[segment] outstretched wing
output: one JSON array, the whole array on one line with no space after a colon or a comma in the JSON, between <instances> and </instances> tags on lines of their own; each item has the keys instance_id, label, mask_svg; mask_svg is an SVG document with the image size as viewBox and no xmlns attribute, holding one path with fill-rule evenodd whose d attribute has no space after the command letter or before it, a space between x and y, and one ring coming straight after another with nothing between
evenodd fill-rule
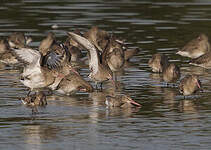
<instances>
[{"instance_id":1,"label":"outstretched wing","mask_svg":"<svg viewBox=\"0 0 211 150\"><path fill-rule=\"evenodd\" d=\"M73 39L86 49L90 52L91 57L90 59L89 66L90 70L94 73L96 73L98 69L99 60L96 48L95 47L90 41L83 37L72 32L68 32L68 33L72 38Z\"/></svg>"},{"instance_id":2,"label":"outstretched wing","mask_svg":"<svg viewBox=\"0 0 211 150\"><path fill-rule=\"evenodd\" d=\"M82 46L88 50L95 51L96 51L95 46L87 39L83 37L72 32L68 32L69 35L77 42Z\"/></svg>"},{"instance_id":3,"label":"outstretched wing","mask_svg":"<svg viewBox=\"0 0 211 150\"><path fill-rule=\"evenodd\" d=\"M12 49L16 55L19 60L25 62L23 63L27 63L33 65L40 65L41 53L40 55L39 51L31 49L32 48L24 48L16 49L12 48Z\"/></svg>"},{"instance_id":4,"label":"outstretched wing","mask_svg":"<svg viewBox=\"0 0 211 150\"><path fill-rule=\"evenodd\" d=\"M48 54L44 56L43 61L44 62L42 62L44 66L46 66L50 69L55 69L61 66L61 64L62 56L53 51L49 51L51 52L48 52Z\"/></svg>"}]
</instances>

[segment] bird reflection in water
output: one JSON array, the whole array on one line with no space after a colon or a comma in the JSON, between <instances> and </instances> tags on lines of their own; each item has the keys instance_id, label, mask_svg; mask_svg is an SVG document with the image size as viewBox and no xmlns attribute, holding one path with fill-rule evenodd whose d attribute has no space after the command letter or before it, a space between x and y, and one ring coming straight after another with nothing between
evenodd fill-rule
<instances>
[{"instance_id":1,"label":"bird reflection in water","mask_svg":"<svg viewBox=\"0 0 211 150\"><path fill-rule=\"evenodd\" d=\"M61 130L59 126L44 125L34 124L29 124L24 126L23 127L23 132L24 142L27 143L23 145L26 146L22 149L38 150L38 149L40 150L44 148L42 148L43 142L44 141L49 140L58 139L58 137L57 135Z\"/></svg>"},{"instance_id":2,"label":"bird reflection in water","mask_svg":"<svg viewBox=\"0 0 211 150\"><path fill-rule=\"evenodd\" d=\"M173 102L175 99L177 94L179 93L176 88L163 88L163 92L164 92L163 96L164 100L168 101L168 103L175 103Z\"/></svg>"},{"instance_id":3,"label":"bird reflection in water","mask_svg":"<svg viewBox=\"0 0 211 150\"><path fill-rule=\"evenodd\" d=\"M194 101L195 100L189 100L185 99L187 100L181 100L179 103L179 110L182 112L192 112L196 113L197 112L196 105Z\"/></svg>"},{"instance_id":4,"label":"bird reflection in water","mask_svg":"<svg viewBox=\"0 0 211 150\"><path fill-rule=\"evenodd\" d=\"M100 106L104 106L105 108L106 104L106 98L108 93L103 91L99 91L95 92L89 94L90 97L93 101L93 109L97 110L95 111L91 111L90 113L93 119L93 116L97 117L98 119L100 115L101 117L99 118L107 117L105 118L116 116L121 116L128 117L132 115L134 113L139 111L140 109L140 107L131 107L131 105L123 105L126 107L106 107L105 111L106 111L104 115L99 112L99 109L96 109ZM97 112L97 116L96 113L93 112ZM127 107L128 106L130 107Z\"/></svg>"},{"instance_id":5,"label":"bird reflection in water","mask_svg":"<svg viewBox=\"0 0 211 150\"><path fill-rule=\"evenodd\" d=\"M129 96L129 95L122 94L122 85L119 85L119 87L117 90L111 83L107 85L110 88L106 88L102 91L96 91L92 93L89 94L90 97L93 101L93 105L107 106L106 109L106 117L111 116L132 116L130 115L134 112L138 112L140 108L141 105L138 103L132 100ZM110 108L107 104L111 104L113 102L117 102L117 103L123 99L119 99L119 97L126 97L129 99L124 102L124 100L118 104L122 105L121 106L117 106L113 107L113 104ZM110 102L110 98L112 99ZM131 104L134 103L135 105Z\"/></svg>"}]
</instances>

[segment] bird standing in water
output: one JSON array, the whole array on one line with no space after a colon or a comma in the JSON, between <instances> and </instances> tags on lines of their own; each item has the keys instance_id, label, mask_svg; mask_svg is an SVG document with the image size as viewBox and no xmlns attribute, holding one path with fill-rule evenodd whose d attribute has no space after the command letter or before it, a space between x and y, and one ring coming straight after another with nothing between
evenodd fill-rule
<instances>
[{"instance_id":1,"label":"bird standing in water","mask_svg":"<svg viewBox=\"0 0 211 150\"><path fill-rule=\"evenodd\" d=\"M47 101L46 96L43 92L39 91L40 92L37 92L31 95L28 94L26 97L21 99L22 103L27 106L32 108L32 113L36 113L38 112L37 107L38 106L45 106L47 105Z\"/></svg>"},{"instance_id":2,"label":"bird standing in water","mask_svg":"<svg viewBox=\"0 0 211 150\"><path fill-rule=\"evenodd\" d=\"M175 54L177 54L194 59L199 57L210 51L210 45L208 39L208 38L205 34L201 34L196 38L194 39L189 42L180 50Z\"/></svg>"},{"instance_id":3,"label":"bird standing in water","mask_svg":"<svg viewBox=\"0 0 211 150\"><path fill-rule=\"evenodd\" d=\"M23 48L27 46L32 40L32 38L25 36L25 34L21 32L13 32L10 36L9 34L8 40L7 38L10 47L13 48Z\"/></svg>"},{"instance_id":4,"label":"bird standing in water","mask_svg":"<svg viewBox=\"0 0 211 150\"><path fill-rule=\"evenodd\" d=\"M195 75L188 75L186 76L180 81L179 90L184 96L190 95L195 92L199 89L201 89L201 83L197 76Z\"/></svg>"},{"instance_id":5,"label":"bird standing in water","mask_svg":"<svg viewBox=\"0 0 211 150\"><path fill-rule=\"evenodd\" d=\"M64 76L68 74L72 69L71 65L67 64L60 65L60 57L55 56L54 57L55 53L49 53L46 58L46 63L51 66L49 68L41 65L42 59L42 54L38 51L33 49L27 48L22 48L18 49L13 49L13 50L16 54L18 58L19 59L25 63L25 66L22 74L21 75L21 80L20 80L24 85L28 87L32 90L34 89L38 89L46 87L50 87L51 89L55 89Z\"/></svg>"},{"instance_id":6,"label":"bird standing in water","mask_svg":"<svg viewBox=\"0 0 211 150\"><path fill-rule=\"evenodd\" d=\"M121 44L116 41L115 37L111 36L109 40L105 50L103 51L102 56L102 64L107 65L108 65L111 70L113 73L113 79L114 77L116 82L117 78L116 80L116 75L115 73L121 69L124 65L125 60L124 57L124 51Z\"/></svg>"},{"instance_id":7,"label":"bird standing in water","mask_svg":"<svg viewBox=\"0 0 211 150\"><path fill-rule=\"evenodd\" d=\"M167 81L167 84L171 82L176 82L180 77L180 68L176 65L172 63L170 64L166 67L164 69L162 75L163 73L163 79L166 83Z\"/></svg>"},{"instance_id":8,"label":"bird standing in water","mask_svg":"<svg viewBox=\"0 0 211 150\"><path fill-rule=\"evenodd\" d=\"M163 72L164 68L166 68L168 65L169 64L168 59L164 54L162 54L156 53L158 54L154 54L150 60L148 62L149 67L153 69L152 70L153 72L157 72L159 73Z\"/></svg>"},{"instance_id":9,"label":"bird standing in water","mask_svg":"<svg viewBox=\"0 0 211 150\"><path fill-rule=\"evenodd\" d=\"M124 108L127 107L131 107L135 106L137 107L141 107L141 105L130 98L129 96L125 95L119 95L114 97L112 96L106 96L106 99L105 104L109 107L120 107Z\"/></svg>"},{"instance_id":10,"label":"bird standing in water","mask_svg":"<svg viewBox=\"0 0 211 150\"><path fill-rule=\"evenodd\" d=\"M31 38L24 35L24 33L20 32L14 32L6 39L1 39L0 42L0 62L1 62L8 65L14 65L18 63L19 63L18 59L16 58L12 52L11 48L23 48L28 46L28 45L32 40Z\"/></svg>"}]
</instances>

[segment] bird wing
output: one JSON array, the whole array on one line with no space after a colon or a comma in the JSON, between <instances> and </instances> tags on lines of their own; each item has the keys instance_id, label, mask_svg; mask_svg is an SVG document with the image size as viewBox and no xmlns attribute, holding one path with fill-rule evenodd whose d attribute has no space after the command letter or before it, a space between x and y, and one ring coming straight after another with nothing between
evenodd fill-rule
<instances>
[{"instance_id":1,"label":"bird wing","mask_svg":"<svg viewBox=\"0 0 211 150\"><path fill-rule=\"evenodd\" d=\"M91 59L90 57L89 67L92 72L95 73L98 71L99 60L97 51L95 47L90 41L83 37L72 32L68 32L69 35L77 42L86 49L90 52Z\"/></svg>"},{"instance_id":2,"label":"bird wing","mask_svg":"<svg viewBox=\"0 0 211 150\"><path fill-rule=\"evenodd\" d=\"M191 60L190 63L193 64L199 64L197 65L209 63L211 60L211 52L209 52L197 58Z\"/></svg>"},{"instance_id":3,"label":"bird wing","mask_svg":"<svg viewBox=\"0 0 211 150\"><path fill-rule=\"evenodd\" d=\"M50 51L45 57L44 55L44 60L43 61L44 65L48 65L46 66L50 69L55 69L61 66L62 56L53 51Z\"/></svg>"},{"instance_id":4,"label":"bird wing","mask_svg":"<svg viewBox=\"0 0 211 150\"><path fill-rule=\"evenodd\" d=\"M32 48L26 48L14 49L15 48L11 49L14 51L17 56L17 58L25 63L36 65L40 65L41 53L40 55L39 51L31 49Z\"/></svg>"}]
</instances>

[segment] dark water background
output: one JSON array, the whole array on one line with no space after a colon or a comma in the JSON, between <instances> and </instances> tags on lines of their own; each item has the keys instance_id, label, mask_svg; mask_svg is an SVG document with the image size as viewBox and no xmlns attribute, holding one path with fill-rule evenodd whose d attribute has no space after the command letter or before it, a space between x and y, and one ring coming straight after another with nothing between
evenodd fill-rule
<instances>
[{"instance_id":1,"label":"dark water background","mask_svg":"<svg viewBox=\"0 0 211 150\"><path fill-rule=\"evenodd\" d=\"M80 93L73 97L53 95L48 97L48 104L46 108L39 108L39 113L34 116L31 115L31 109L27 108L21 104L20 97L24 97L28 89L19 82L19 69L7 66L1 66L0 77L0 149L5 150L21 150L25 149L36 150L54 150L63 149L67 150L71 149L76 150L106 150L110 149L115 150L126 150L130 149L137 150L144 149L157 150L170 149L174 150L189 149L194 150L211 148L211 93L210 89L211 85L211 71L188 65L188 58L183 58L175 54L178 49L182 47L185 43L194 38L200 33L206 33L211 39L211 1L207 0L179 0L175 2L170 0L150 0L146 1L132 0L116 0L112 1L100 0L99 1L77 0L70 1L65 0L1 0L0 5L0 36L5 37L15 31L21 31L33 38L32 46L37 47L41 39L43 39L49 31L53 31L58 39L62 41L66 38L66 32L78 28L86 32L91 26L95 25L120 37L126 39L130 48L142 48L139 52L131 61L125 69L119 74L120 88L119 92L130 94L132 98L144 106L140 109L107 109L104 104L105 95L112 91L107 90L103 92L85 93ZM181 67L182 76L192 72L199 75L204 89L204 93L199 93L184 100L176 88L167 88L158 75L152 74L147 65L148 60L152 55L157 52L166 54L170 59ZM87 68L80 70L86 79L89 72ZM60 28L54 30L50 27L56 23Z\"/></svg>"}]
</instances>

